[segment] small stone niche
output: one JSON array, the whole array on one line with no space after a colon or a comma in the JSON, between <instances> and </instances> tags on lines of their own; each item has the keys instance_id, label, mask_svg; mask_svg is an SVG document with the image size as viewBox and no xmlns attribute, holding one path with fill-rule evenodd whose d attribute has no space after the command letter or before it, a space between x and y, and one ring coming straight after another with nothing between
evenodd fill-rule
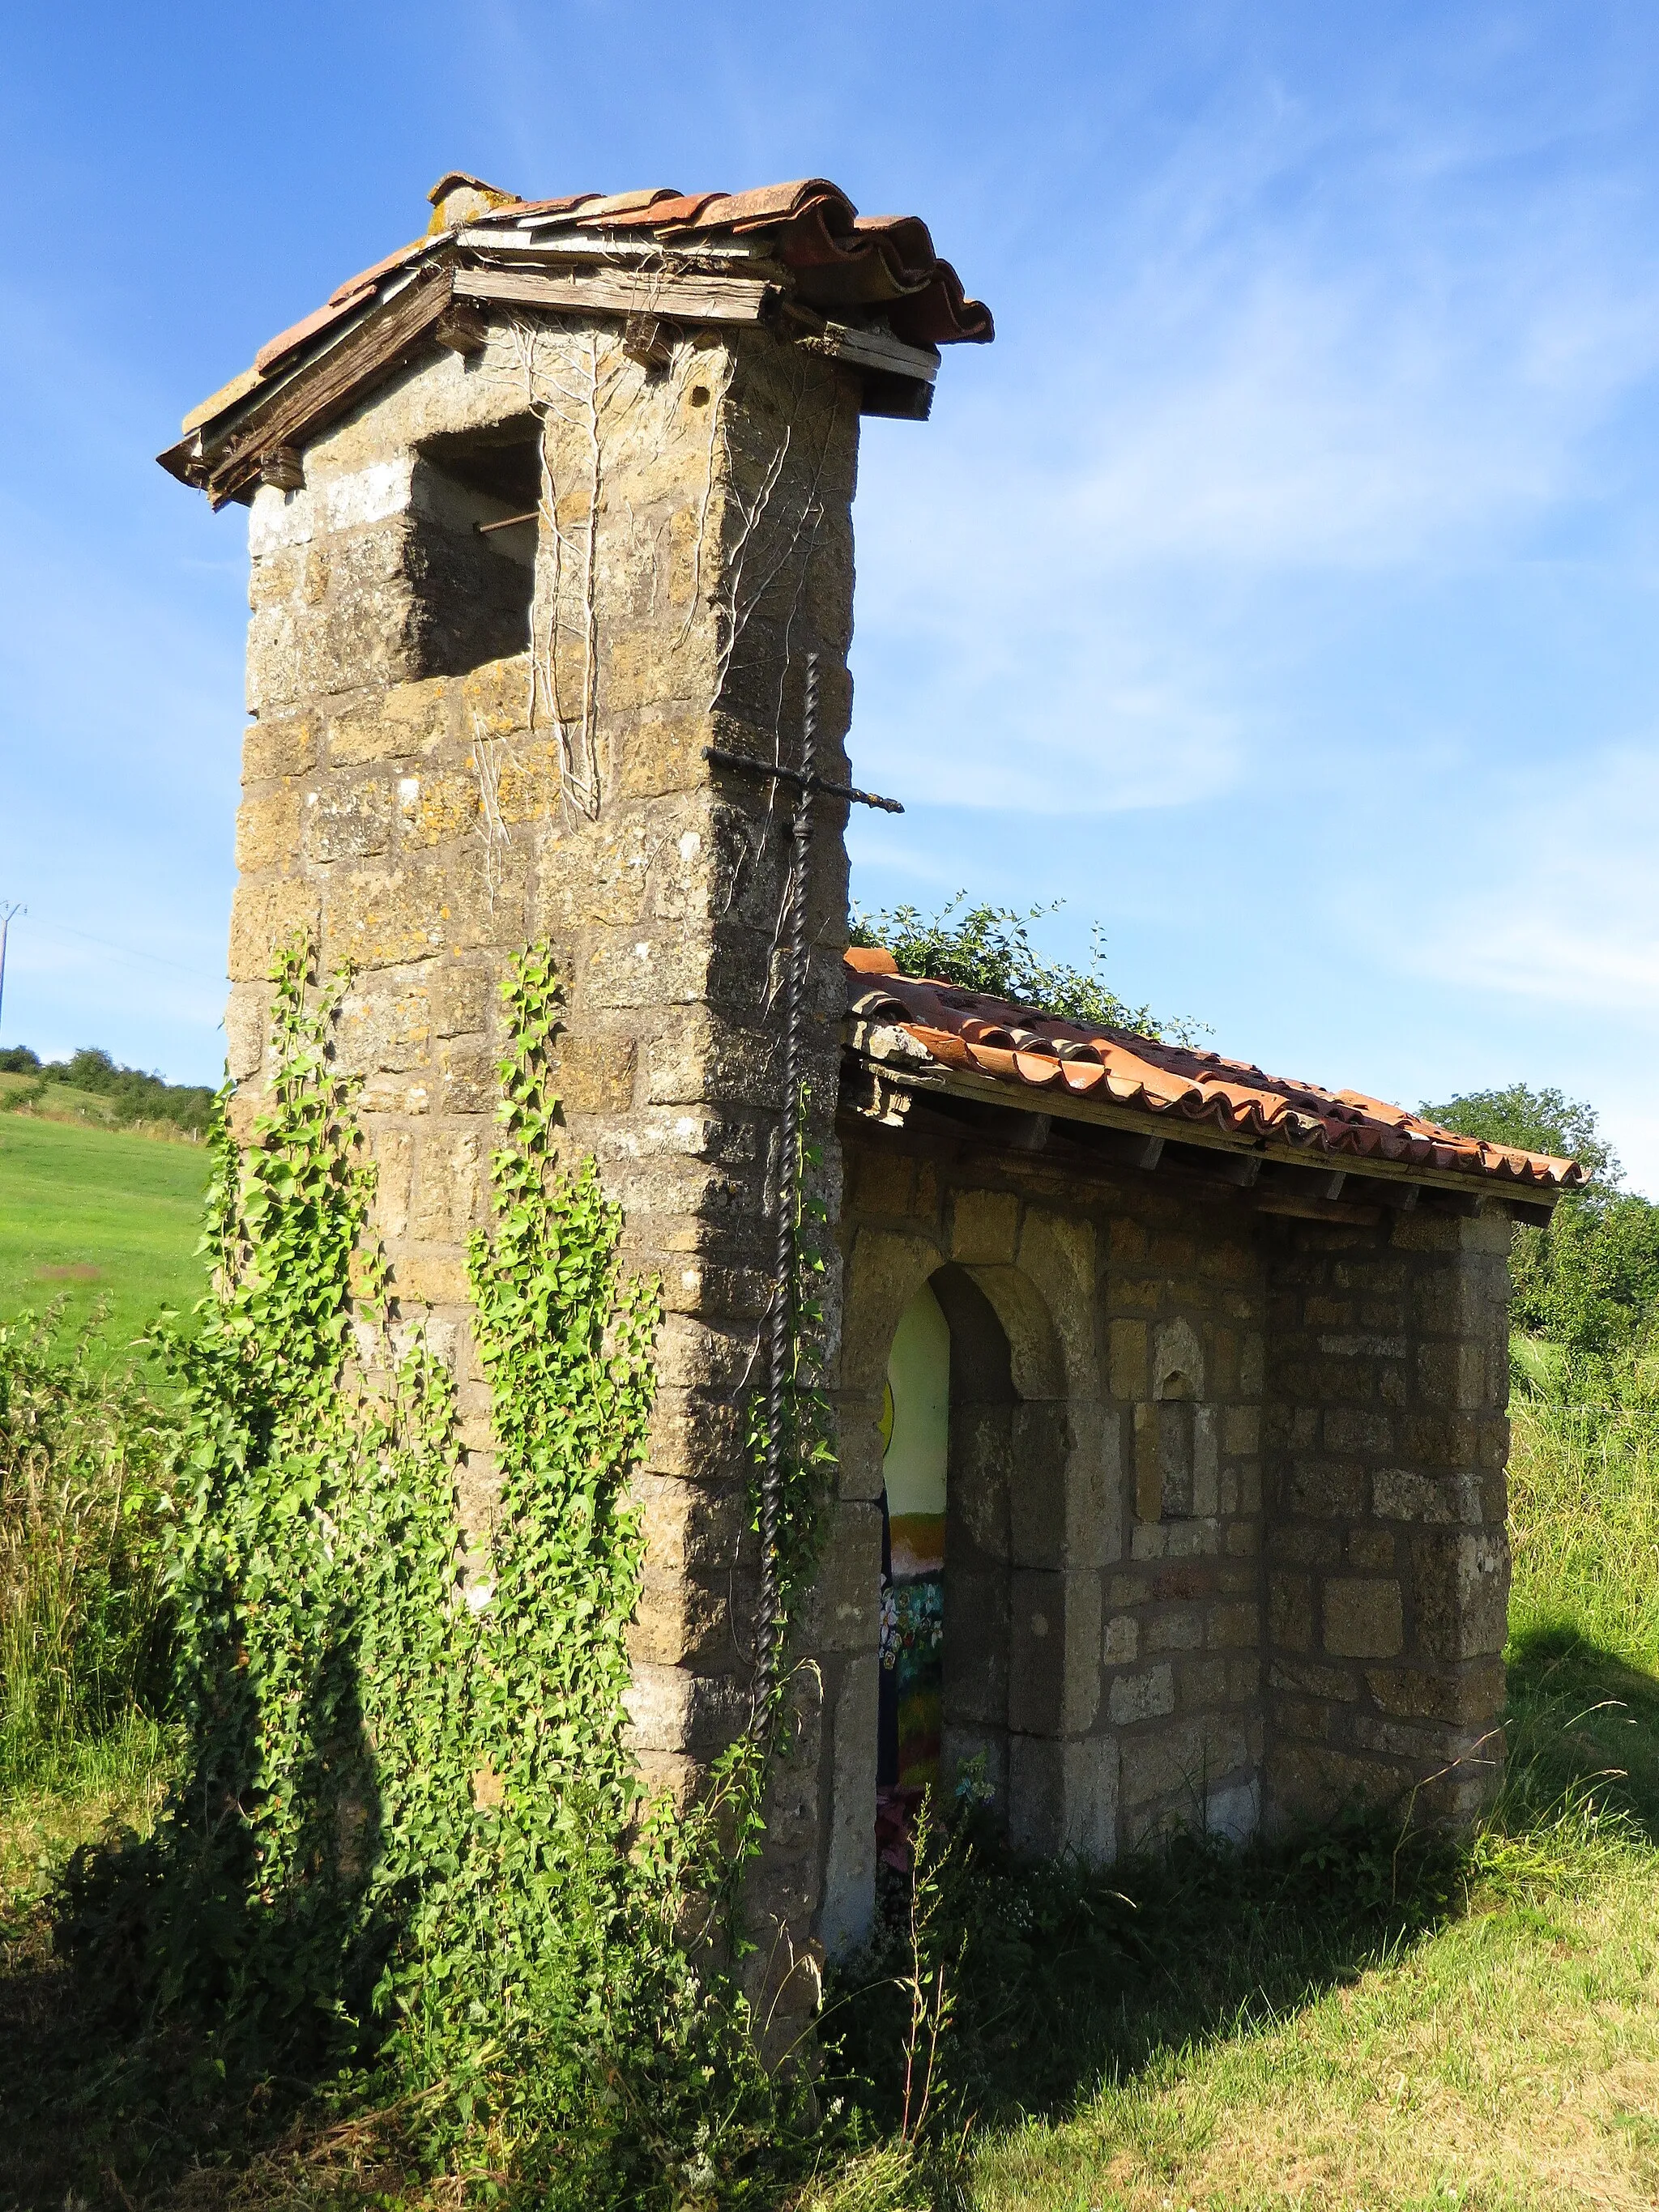
<instances>
[{"instance_id":1,"label":"small stone niche","mask_svg":"<svg viewBox=\"0 0 1659 2212\"><path fill-rule=\"evenodd\" d=\"M1157 1405L1157 1452L1161 1497L1161 1517L1167 1519L1191 1518L1196 1510L1194 1496L1195 1413L1190 1382L1184 1375L1176 1371L1163 1380Z\"/></svg>"},{"instance_id":2,"label":"small stone niche","mask_svg":"<svg viewBox=\"0 0 1659 2212\"><path fill-rule=\"evenodd\" d=\"M408 562L415 602L414 639L417 674L424 676L455 675L528 649L534 588L542 470L538 422L526 416L483 431L442 434L425 441L416 456Z\"/></svg>"}]
</instances>

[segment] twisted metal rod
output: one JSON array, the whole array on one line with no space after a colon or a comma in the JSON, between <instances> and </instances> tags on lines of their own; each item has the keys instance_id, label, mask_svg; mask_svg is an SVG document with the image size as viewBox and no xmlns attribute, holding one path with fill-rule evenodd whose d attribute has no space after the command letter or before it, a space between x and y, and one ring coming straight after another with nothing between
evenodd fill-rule
<instances>
[{"instance_id":1,"label":"twisted metal rod","mask_svg":"<svg viewBox=\"0 0 1659 2212\"><path fill-rule=\"evenodd\" d=\"M781 1640L778 1539L783 1475L785 1416L793 1329L800 1176L799 1139L807 943L807 869L814 791L817 715L818 655L807 655L801 761L790 828L791 850L785 902L787 921L784 986L784 1061L777 1175L775 1285L769 1329L766 1448L761 1486L758 1669L760 1698L768 1699L777 1681Z\"/></svg>"}]
</instances>

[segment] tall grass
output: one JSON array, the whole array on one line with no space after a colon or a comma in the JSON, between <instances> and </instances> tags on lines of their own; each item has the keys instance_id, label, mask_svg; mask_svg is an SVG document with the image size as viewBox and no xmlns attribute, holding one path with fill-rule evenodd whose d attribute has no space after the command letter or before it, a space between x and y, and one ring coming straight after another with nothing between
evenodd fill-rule
<instances>
[{"instance_id":1,"label":"tall grass","mask_svg":"<svg viewBox=\"0 0 1659 2212\"><path fill-rule=\"evenodd\" d=\"M135 1716L154 1710L167 1660L162 1541L178 1473L176 1425L132 1371L99 1365L94 1322L66 1352L54 1346L57 1310L0 1328L0 1791L13 1790L114 1734L129 1732Z\"/></svg>"},{"instance_id":2,"label":"tall grass","mask_svg":"<svg viewBox=\"0 0 1659 2212\"><path fill-rule=\"evenodd\" d=\"M1530 1395L1518 1398L1513 1409L1510 1492L1514 1579L1510 1618L1511 1635L1518 1643L1544 1636L1574 1635L1642 1669L1659 1672L1659 1405L1634 1389L1617 1394L1627 1401L1585 1406L1564 1404Z\"/></svg>"}]
</instances>

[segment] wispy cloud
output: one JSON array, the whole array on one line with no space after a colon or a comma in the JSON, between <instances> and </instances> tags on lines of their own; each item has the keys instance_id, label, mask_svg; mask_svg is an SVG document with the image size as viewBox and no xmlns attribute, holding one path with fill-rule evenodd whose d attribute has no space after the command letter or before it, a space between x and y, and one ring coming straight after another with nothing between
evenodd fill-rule
<instances>
[{"instance_id":1,"label":"wispy cloud","mask_svg":"<svg viewBox=\"0 0 1659 2212\"><path fill-rule=\"evenodd\" d=\"M895 430L870 443L860 517L860 647L874 678L861 700L860 734L903 765L918 793L975 808L1105 812L1194 804L1236 785L1269 751L1314 748L1304 693L1337 629L1375 620L1378 580L1409 578L1412 588L1523 562L1563 514L1623 494L1603 434L1659 370L1659 275L1646 192L1630 173L1559 173L1517 131L1479 140L1401 110L1341 145L1340 132L1263 92L1238 143L1223 122L1192 133L1102 228L1094 267L1034 259L999 307L1003 336L990 358L946 357L939 415L925 434Z\"/></svg>"},{"instance_id":2,"label":"wispy cloud","mask_svg":"<svg viewBox=\"0 0 1659 2212\"><path fill-rule=\"evenodd\" d=\"M1405 965L1417 971L1443 960L1455 945L1458 973L1472 986L1581 1009L1601 1009L1645 1027L1659 1018L1659 754L1656 749L1623 748L1601 754L1571 778L1543 778L1559 788L1529 787L1468 827L1456 890L1434 902L1426 931L1419 927L1399 941L1412 950Z\"/></svg>"}]
</instances>

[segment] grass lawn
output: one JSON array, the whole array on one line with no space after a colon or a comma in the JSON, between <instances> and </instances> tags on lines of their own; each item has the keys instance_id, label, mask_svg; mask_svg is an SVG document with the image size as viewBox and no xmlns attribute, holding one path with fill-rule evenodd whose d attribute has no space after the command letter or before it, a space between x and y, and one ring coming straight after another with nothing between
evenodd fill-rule
<instances>
[{"instance_id":1,"label":"grass lawn","mask_svg":"<svg viewBox=\"0 0 1659 2212\"><path fill-rule=\"evenodd\" d=\"M1477 1883L1468 1911L1427 1936L1279 2008L1247 1999L1220 2033L1170 2045L1055 2122L1031 2122L988 2141L971 2167L970 2201L988 2212L1042 2207L1042 2212L1162 2212L1191 2207L1211 2212L1401 2212L1454 2206L1490 2212L1601 2212L1659 2204L1659 1851L1634 1835L1581 1838L1553 1864L1522 1878Z\"/></svg>"},{"instance_id":2,"label":"grass lawn","mask_svg":"<svg viewBox=\"0 0 1659 2212\"><path fill-rule=\"evenodd\" d=\"M112 1348L125 1346L144 1328L163 1303L185 1312L206 1285L201 1263L193 1256L210 1163L205 1146L14 1113L0 1113L0 1322L64 1297L66 1326L84 1322L100 1299L110 1308L104 1334Z\"/></svg>"},{"instance_id":3,"label":"grass lawn","mask_svg":"<svg viewBox=\"0 0 1659 2212\"><path fill-rule=\"evenodd\" d=\"M1622 2212L1659 2205L1659 1680L1585 1644L1541 1636L1512 1652L1514 1791L1435 1925L1410 1939L1378 1939L1375 1915L1327 1911L1316 1925L1287 1927L1260 1911L1261 1884L1241 1881L1236 1910L1223 1898L1172 1973L1101 1994L1100 2037L1118 2050L1103 2081L1088 2051L1077 2051L1078 2089L1044 2116L986 2130L962 2172L934 2188L892 2144L823 2179L793 2200L799 2212L876 2212L927 2204L996 2212ZM0 2206L145 2207L145 2212L247 2212L279 2203L342 2212L426 2212L486 2199L413 2179L380 2115L325 2109L273 2140L252 2115L204 2105L196 2125L124 2048L106 2051L88 2070L68 1973L52 1959L46 1898L74 1844L117 1826L149 1826L159 1801L164 1741L142 1725L104 1751L76 1754L31 1792L0 1803L0 2072L15 2118L0 2152ZM1604 1809L1559 1815L1561 1793Z\"/></svg>"}]
</instances>

